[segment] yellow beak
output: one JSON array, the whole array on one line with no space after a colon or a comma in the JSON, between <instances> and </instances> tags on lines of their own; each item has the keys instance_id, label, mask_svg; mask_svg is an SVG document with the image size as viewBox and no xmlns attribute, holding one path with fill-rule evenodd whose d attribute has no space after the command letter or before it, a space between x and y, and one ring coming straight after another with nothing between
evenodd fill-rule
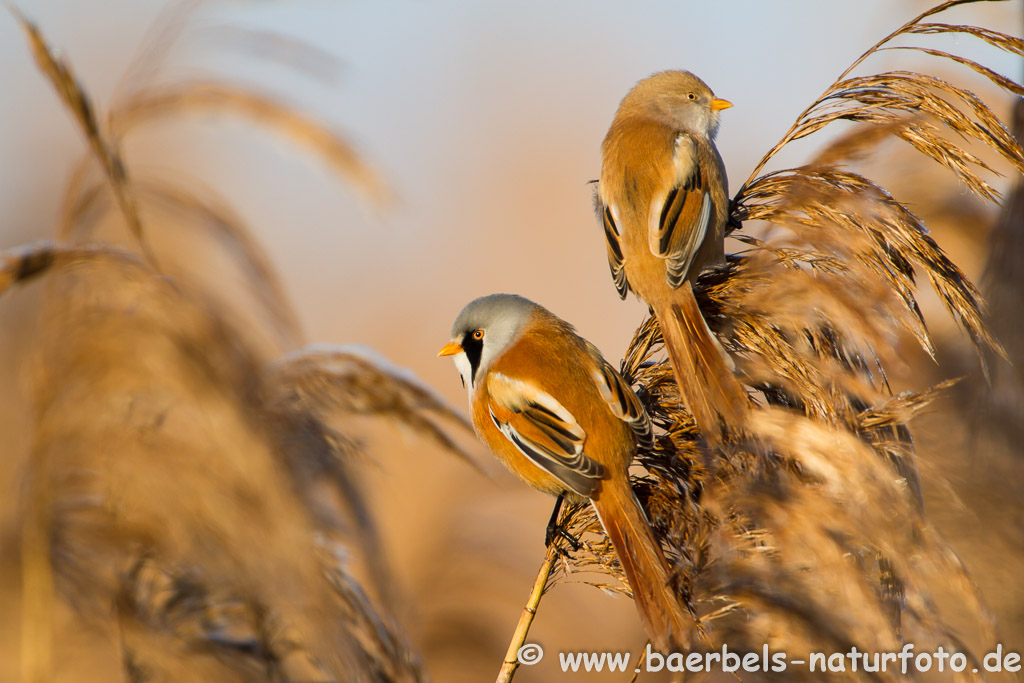
<instances>
[{"instance_id":1,"label":"yellow beak","mask_svg":"<svg viewBox=\"0 0 1024 683\"><path fill-rule=\"evenodd\" d=\"M710 108L715 111L727 109L733 106L733 104L727 100L721 99L715 99L710 103Z\"/></svg>"},{"instance_id":2,"label":"yellow beak","mask_svg":"<svg viewBox=\"0 0 1024 683\"><path fill-rule=\"evenodd\" d=\"M438 351L438 357L449 356L455 355L463 351L463 349L461 345L455 342L448 342Z\"/></svg>"}]
</instances>

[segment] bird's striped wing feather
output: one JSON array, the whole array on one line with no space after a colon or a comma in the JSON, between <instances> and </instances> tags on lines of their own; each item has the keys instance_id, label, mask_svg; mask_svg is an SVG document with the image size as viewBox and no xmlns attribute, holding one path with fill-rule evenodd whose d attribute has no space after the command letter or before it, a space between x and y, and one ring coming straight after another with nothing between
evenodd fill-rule
<instances>
[{"instance_id":1,"label":"bird's striped wing feather","mask_svg":"<svg viewBox=\"0 0 1024 683\"><path fill-rule=\"evenodd\" d=\"M489 400L488 408L490 417L497 429L519 449L526 457L558 479L569 489L585 496L591 496L606 468L582 452L586 434L570 413L553 397L530 382L510 377L499 372L490 372L487 381Z\"/></svg>"},{"instance_id":2,"label":"bird's striped wing feather","mask_svg":"<svg viewBox=\"0 0 1024 683\"><path fill-rule=\"evenodd\" d=\"M650 419L639 399L622 377L608 362L603 359L595 348L594 353L599 362L593 372L593 379L599 391L614 415L629 425L640 445L647 448L653 447L654 443L653 431Z\"/></svg>"},{"instance_id":3,"label":"bird's striped wing feather","mask_svg":"<svg viewBox=\"0 0 1024 683\"><path fill-rule=\"evenodd\" d=\"M624 266L624 260L620 240L620 236L611 207L599 203L598 211L600 211L606 239L606 246L609 265L615 286L621 299L625 299L629 290L629 285Z\"/></svg>"},{"instance_id":4,"label":"bird's striped wing feather","mask_svg":"<svg viewBox=\"0 0 1024 683\"><path fill-rule=\"evenodd\" d=\"M652 202L650 217L650 249L657 256L667 260L666 280L675 289L685 280L694 256L707 234L712 208L712 202L708 186L708 179L697 161L697 151L695 143L689 135L682 133L677 136L675 154L679 172L674 186L663 196L656 196Z\"/></svg>"}]
</instances>

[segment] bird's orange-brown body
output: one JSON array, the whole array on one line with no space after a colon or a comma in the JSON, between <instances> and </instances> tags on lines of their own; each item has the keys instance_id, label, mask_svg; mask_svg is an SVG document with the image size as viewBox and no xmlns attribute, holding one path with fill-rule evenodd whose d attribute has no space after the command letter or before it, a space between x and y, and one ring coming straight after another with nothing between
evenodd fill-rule
<instances>
[{"instance_id":1,"label":"bird's orange-brown body","mask_svg":"<svg viewBox=\"0 0 1024 683\"><path fill-rule=\"evenodd\" d=\"M720 420L737 423L746 409L746 394L732 373L724 352L702 318L691 285L703 269L724 262L724 243L729 204L725 167L713 143L719 110L732 105L715 97L704 83L690 73L666 71L639 82L622 101L602 145L602 166L598 189L598 210L607 241L609 262L615 284L622 297L630 290L649 305L660 324L679 388L700 429L714 441L720 434Z\"/></svg>"},{"instance_id":2,"label":"bird's orange-brown body","mask_svg":"<svg viewBox=\"0 0 1024 683\"><path fill-rule=\"evenodd\" d=\"M454 356L469 387L472 420L478 435L511 472L534 488L579 502L590 501L609 536L631 588L643 625L656 647L665 651L689 641L688 622L671 583L668 565L629 483L628 468L636 453L638 437L648 443L653 438L649 418L632 390L591 344L578 336L570 325L530 301L507 295L495 295L471 302L456 321L452 340L440 353Z\"/></svg>"},{"instance_id":3,"label":"bird's orange-brown body","mask_svg":"<svg viewBox=\"0 0 1024 683\"><path fill-rule=\"evenodd\" d=\"M628 467L636 452L635 436L631 428L609 410L590 374L592 370L587 344L569 329L560 329L559 320L544 320L533 326L496 360L490 369L489 376L501 375L508 378L529 377L532 385L557 399L574 418L588 436L584 444L586 455L606 468L608 477L626 478ZM564 483L526 458L522 453L496 426L489 413L492 407L498 420L510 420L509 409L493 399L488 386L498 386L498 382L482 382L475 390L472 401L472 421L479 436L511 472L534 488L556 496L566 491L568 498L577 502L583 497L566 488ZM582 358L586 363L566 363L567 358ZM563 386L572 386L574 391L562 391Z\"/></svg>"},{"instance_id":4,"label":"bird's orange-brown body","mask_svg":"<svg viewBox=\"0 0 1024 683\"><path fill-rule=\"evenodd\" d=\"M724 234L728 208L727 183L722 159L708 141L696 137L677 143L678 131L656 121L626 116L616 118L605 139L602 178L622 178L622 182L608 182L601 185L601 201L606 206L615 208L626 275L631 290L649 305L658 304L665 305L675 299L674 289L667 284L666 271L668 266L666 257L658 254L652 243L657 235L657 209L662 207L670 190L681 185L686 196L679 199L680 211L673 222L672 239L693 256L683 278L691 282L704 268L724 263ZM703 190L709 192L711 205L707 229L699 243L688 244L689 239L696 237L688 226L696 225L700 210ZM685 182L696 173L703 176L687 190ZM692 150L692 155L674 153L680 144ZM664 252L670 252L675 245L667 243Z\"/></svg>"}]
</instances>

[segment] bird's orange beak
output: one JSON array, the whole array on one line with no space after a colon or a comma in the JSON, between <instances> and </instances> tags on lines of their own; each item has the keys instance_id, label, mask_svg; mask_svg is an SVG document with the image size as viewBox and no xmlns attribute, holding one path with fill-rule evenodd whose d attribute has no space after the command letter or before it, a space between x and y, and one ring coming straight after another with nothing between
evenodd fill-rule
<instances>
[{"instance_id":1,"label":"bird's orange beak","mask_svg":"<svg viewBox=\"0 0 1024 683\"><path fill-rule=\"evenodd\" d=\"M463 351L463 349L461 345L455 342L448 342L438 351L438 357L449 356L455 355Z\"/></svg>"},{"instance_id":2,"label":"bird's orange beak","mask_svg":"<svg viewBox=\"0 0 1024 683\"><path fill-rule=\"evenodd\" d=\"M716 98L711 102L710 107L713 110L717 111L727 109L733 106L733 105L730 101Z\"/></svg>"}]
</instances>

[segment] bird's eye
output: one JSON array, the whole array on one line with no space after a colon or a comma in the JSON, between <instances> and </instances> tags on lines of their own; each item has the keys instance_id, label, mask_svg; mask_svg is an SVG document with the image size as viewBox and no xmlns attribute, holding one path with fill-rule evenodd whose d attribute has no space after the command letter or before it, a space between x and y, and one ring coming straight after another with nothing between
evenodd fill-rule
<instances>
[{"instance_id":1,"label":"bird's eye","mask_svg":"<svg viewBox=\"0 0 1024 683\"><path fill-rule=\"evenodd\" d=\"M481 329L479 329L474 331L472 335L475 340L482 340L484 336L484 331Z\"/></svg>"},{"instance_id":2,"label":"bird's eye","mask_svg":"<svg viewBox=\"0 0 1024 683\"><path fill-rule=\"evenodd\" d=\"M697 99L695 93L689 92L691 93L687 93L687 98L692 101Z\"/></svg>"}]
</instances>

